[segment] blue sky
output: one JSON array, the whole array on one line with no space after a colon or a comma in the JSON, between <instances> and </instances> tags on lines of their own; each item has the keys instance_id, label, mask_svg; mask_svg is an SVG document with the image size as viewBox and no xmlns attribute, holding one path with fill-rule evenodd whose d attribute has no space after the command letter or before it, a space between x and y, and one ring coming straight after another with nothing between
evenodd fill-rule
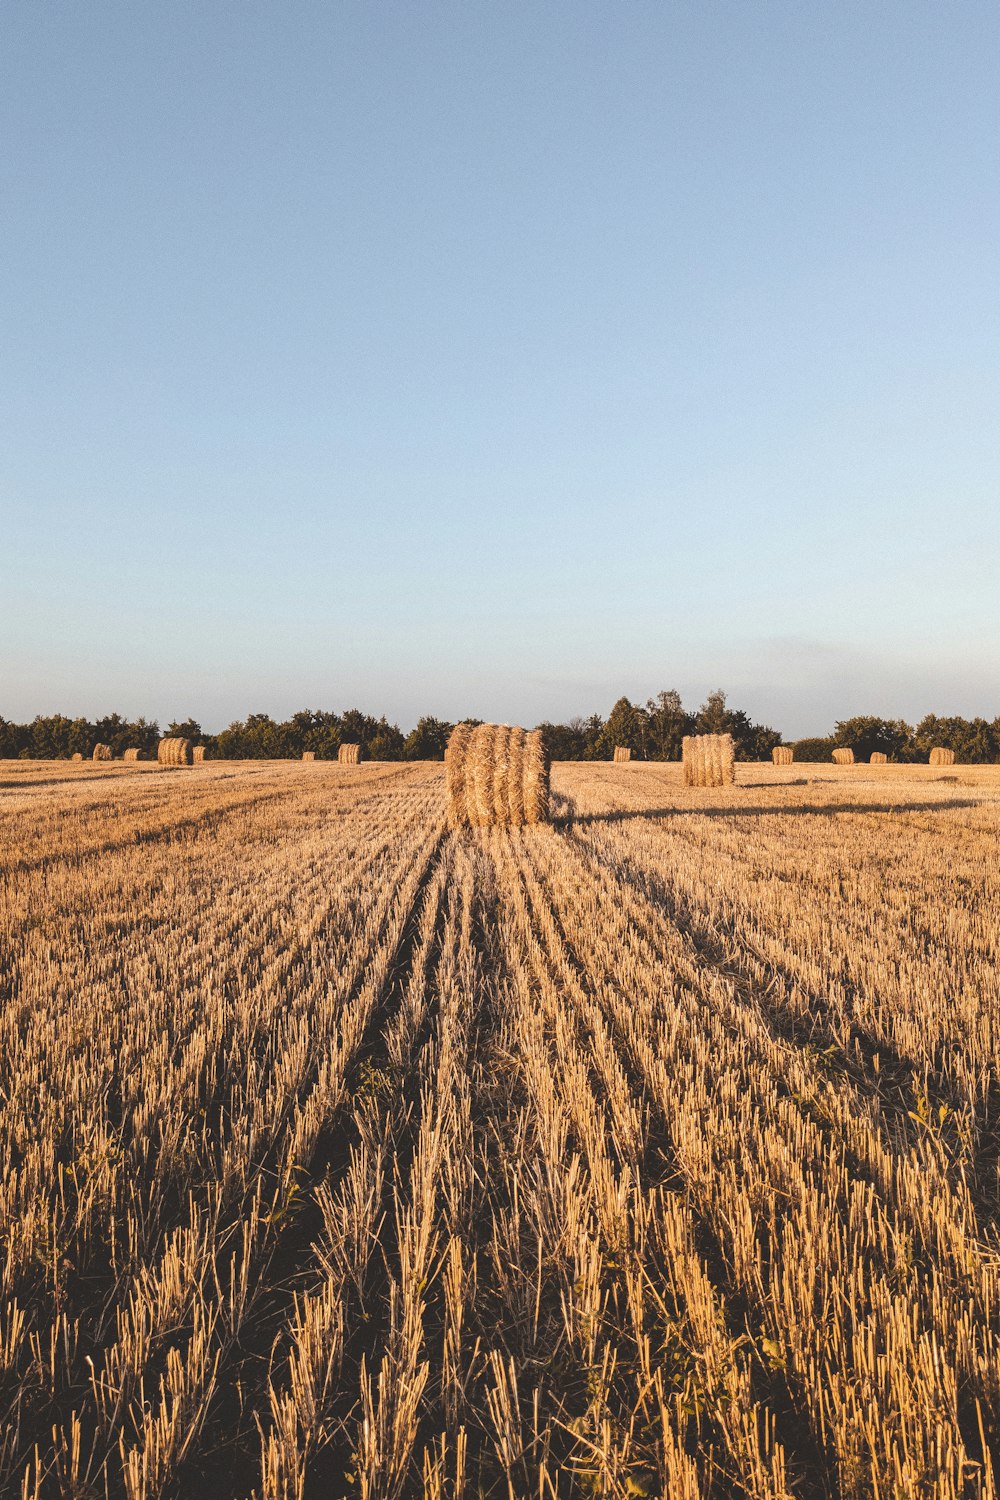
<instances>
[{"instance_id":1,"label":"blue sky","mask_svg":"<svg viewBox=\"0 0 1000 1500\"><path fill-rule=\"evenodd\" d=\"M1000 10L988 3L545 3L54 3L0 9L0 715L121 712L196 717L211 730L250 711L357 705L411 725L419 712L536 722L675 687L695 706L713 687L794 737L856 712L1000 714L1000 275Z\"/></svg>"}]
</instances>

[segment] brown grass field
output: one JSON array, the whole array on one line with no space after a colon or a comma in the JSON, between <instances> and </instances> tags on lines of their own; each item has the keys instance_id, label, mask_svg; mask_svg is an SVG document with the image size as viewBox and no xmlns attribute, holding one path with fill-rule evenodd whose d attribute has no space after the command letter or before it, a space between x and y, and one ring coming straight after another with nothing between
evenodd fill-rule
<instances>
[{"instance_id":1,"label":"brown grass field","mask_svg":"<svg viewBox=\"0 0 1000 1500\"><path fill-rule=\"evenodd\" d=\"M1000 768L739 765L735 787L684 789L680 765L555 765L551 826L448 828L442 765L213 763L195 766L0 762L0 1495L13 1496L310 1500L314 1497L739 1497L753 1500L995 1496L1000 1465Z\"/></svg>"}]
</instances>

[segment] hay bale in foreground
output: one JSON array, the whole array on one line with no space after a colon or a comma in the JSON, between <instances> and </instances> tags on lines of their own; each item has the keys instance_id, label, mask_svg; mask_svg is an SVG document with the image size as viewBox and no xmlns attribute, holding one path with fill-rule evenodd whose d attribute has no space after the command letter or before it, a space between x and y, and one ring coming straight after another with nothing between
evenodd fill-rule
<instances>
[{"instance_id":1,"label":"hay bale in foreground","mask_svg":"<svg viewBox=\"0 0 1000 1500\"><path fill-rule=\"evenodd\" d=\"M157 758L159 764L173 766L192 765L192 747L189 739L180 737L169 737L161 740L158 745Z\"/></svg>"},{"instance_id":2,"label":"hay bale in foreground","mask_svg":"<svg viewBox=\"0 0 1000 1500\"><path fill-rule=\"evenodd\" d=\"M549 759L540 730L528 732L519 726L459 724L451 733L445 755L445 770L449 826L518 826L549 821Z\"/></svg>"},{"instance_id":3,"label":"hay bale in foreground","mask_svg":"<svg viewBox=\"0 0 1000 1500\"><path fill-rule=\"evenodd\" d=\"M111 747L106 744L99 743L94 746L93 757L94 762L102 762L111 761L113 758Z\"/></svg>"},{"instance_id":4,"label":"hay bale in foreground","mask_svg":"<svg viewBox=\"0 0 1000 1500\"><path fill-rule=\"evenodd\" d=\"M198 745L193 747L192 752L193 763L198 764L203 763L206 758L206 749L204 745Z\"/></svg>"},{"instance_id":5,"label":"hay bale in foreground","mask_svg":"<svg viewBox=\"0 0 1000 1500\"><path fill-rule=\"evenodd\" d=\"M855 761L854 751L850 748L838 748L833 750L832 754L832 758L835 763L839 765L852 765Z\"/></svg>"},{"instance_id":6,"label":"hay bale in foreground","mask_svg":"<svg viewBox=\"0 0 1000 1500\"><path fill-rule=\"evenodd\" d=\"M82 752L74 752L71 758L73 762L82 762L84 758Z\"/></svg>"},{"instance_id":7,"label":"hay bale in foreground","mask_svg":"<svg viewBox=\"0 0 1000 1500\"><path fill-rule=\"evenodd\" d=\"M930 750L929 762L930 766L955 765L955 750L942 747L935 747Z\"/></svg>"},{"instance_id":8,"label":"hay bale in foreground","mask_svg":"<svg viewBox=\"0 0 1000 1500\"><path fill-rule=\"evenodd\" d=\"M870 764L874 765L879 764L887 764L888 757L886 753L876 751L871 753L870 758Z\"/></svg>"},{"instance_id":9,"label":"hay bale in foreground","mask_svg":"<svg viewBox=\"0 0 1000 1500\"><path fill-rule=\"evenodd\" d=\"M613 761L616 763L626 763L631 761L632 753L631 748L620 746L614 746Z\"/></svg>"},{"instance_id":10,"label":"hay bale in foreground","mask_svg":"<svg viewBox=\"0 0 1000 1500\"><path fill-rule=\"evenodd\" d=\"M772 748L772 761L774 765L791 765L794 761L794 751L792 746L780 745Z\"/></svg>"},{"instance_id":11,"label":"hay bale in foreground","mask_svg":"<svg viewBox=\"0 0 1000 1500\"><path fill-rule=\"evenodd\" d=\"M140 761L144 759L144 754L140 749L132 747L125 750L123 759L127 763L132 763Z\"/></svg>"},{"instance_id":12,"label":"hay bale in foreground","mask_svg":"<svg viewBox=\"0 0 1000 1500\"><path fill-rule=\"evenodd\" d=\"M316 758L316 751L304 751L301 758L303 762L315 762Z\"/></svg>"},{"instance_id":13,"label":"hay bale in foreground","mask_svg":"<svg viewBox=\"0 0 1000 1500\"><path fill-rule=\"evenodd\" d=\"M682 743L682 758L685 787L716 787L735 784L735 749L732 735L714 735L684 736Z\"/></svg>"},{"instance_id":14,"label":"hay bale in foreground","mask_svg":"<svg viewBox=\"0 0 1000 1500\"><path fill-rule=\"evenodd\" d=\"M361 758L361 748L359 744L340 744L338 751L338 762L342 764L355 765L359 763Z\"/></svg>"}]
</instances>

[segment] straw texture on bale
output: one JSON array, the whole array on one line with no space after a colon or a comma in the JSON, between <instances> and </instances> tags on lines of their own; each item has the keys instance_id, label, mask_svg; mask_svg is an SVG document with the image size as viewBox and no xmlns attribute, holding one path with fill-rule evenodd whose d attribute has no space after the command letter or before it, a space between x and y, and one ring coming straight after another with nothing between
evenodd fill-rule
<instances>
[{"instance_id":1,"label":"straw texture on bale","mask_svg":"<svg viewBox=\"0 0 1000 1500\"><path fill-rule=\"evenodd\" d=\"M460 724L452 731L444 758L449 827L501 825L517 826L547 822L549 817L549 759L540 730L528 732L518 726Z\"/></svg>"},{"instance_id":2,"label":"straw texture on bale","mask_svg":"<svg viewBox=\"0 0 1000 1500\"><path fill-rule=\"evenodd\" d=\"M682 759L685 787L717 787L734 784L735 780L735 750L733 736L726 734L717 735L685 736L682 743Z\"/></svg>"},{"instance_id":3,"label":"straw texture on bale","mask_svg":"<svg viewBox=\"0 0 1000 1500\"><path fill-rule=\"evenodd\" d=\"M302 760L305 762L314 762L316 759L316 751L304 751L302 754Z\"/></svg>"},{"instance_id":4,"label":"straw texture on bale","mask_svg":"<svg viewBox=\"0 0 1000 1500\"><path fill-rule=\"evenodd\" d=\"M192 765L192 747L189 739L180 737L168 737L160 741L158 747L157 758L160 765Z\"/></svg>"},{"instance_id":5,"label":"straw texture on bale","mask_svg":"<svg viewBox=\"0 0 1000 1500\"><path fill-rule=\"evenodd\" d=\"M854 764L855 758L853 749L849 748L838 748L833 750L832 755L833 761L839 765L849 765Z\"/></svg>"},{"instance_id":6,"label":"straw texture on bale","mask_svg":"<svg viewBox=\"0 0 1000 1500\"><path fill-rule=\"evenodd\" d=\"M204 745L198 745L193 747L192 753L193 763L203 763L206 758L206 750Z\"/></svg>"},{"instance_id":7,"label":"straw texture on bale","mask_svg":"<svg viewBox=\"0 0 1000 1500\"><path fill-rule=\"evenodd\" d=\"M613 756L614 763L627 762L631 761L632 752L629 747L615 746Z\"/></svg>"},{"instance_id":8,"label":"straw texture on bale","mask_svg":"<svg viewBox=\"0 0 1000 1500\"><path fill-rule=\"evenodd\" d=\"M106 744L99 743L95 745L93 753L93 760L96 762L112 761L113 757L111 747Z\"/></svg>"},{"instance_id":9,"label":"straw texture on bale","mask_svg":"<svg viewBox=\"0 0 1000 1500\"><path fill-rule=\"evenodd\" d=\"M792 746L780 745L772 748L772 761L774 765L789 765L793 763L794 759L794 751Z\"/></svg>"},{"instance_id":10,"label":"straw texture on bale","mask_svg":"<svg viewBox=\"0 0 1000 1500\"><path fill-rule=\"evenodd\" d=\"M139 761L144 758L143 753L140 749L132 747L125 750L124 755L124 761L130 763Z\"/></svg>"},{"instance_id":11,"label":"straw texture on bale","mask_svg":"<svg viewBox=\"0 0 1000 1500\"><path fill-rule=\"evenodd\" d=\"M82 762L83 758L83 753L78 751L74 753L71 757L73 761L78 762Z\"/></svg>"},{"instance_id":12,"label":"straw texture on bale","mask_svg":"<svg viewBox=\"0 0 1000 1500\"><path fill-rule=\"evenodd\" d=\"M871 752L870 759L870 764L887 764L887 754L883 752L876 752Z\"/></svg>"},{"instance_id":13,"label":"straw texture on bale","mask_svg":"<svg viewBox=\"0 0 1000 1500\"><path fill-rule=\"evenodd\" d=\"M338 762L342 764L355 765L359 763L361 756L361 748L359 744L341 744L338 750Z\"/></svg>"},{"instance_id":14,"label":"straw texture on bale","mask_svg":"<svg viewBox=\"0 0 1000 1500\"><path fill-rule=\"evenodd\" d=\"M951 765L955 764L955 750L943 747L935 747L930 751L929 764L933 766Z\"/></svg>"}]
</instances>

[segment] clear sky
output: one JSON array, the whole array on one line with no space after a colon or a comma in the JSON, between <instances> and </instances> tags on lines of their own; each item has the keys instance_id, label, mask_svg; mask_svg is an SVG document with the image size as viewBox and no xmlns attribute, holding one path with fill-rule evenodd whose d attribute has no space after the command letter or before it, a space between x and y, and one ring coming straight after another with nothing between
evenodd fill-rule
<instances>
[{"instance_id":1,"label":"clear sky","mask_svg":"<svg viewBox=\"0 0 1000 1500\"><path fill-rule=\"evenodd\" d=\"M1000 10L994 1L843 0L425 3L419 0L4 2L0 19L0 713L194 715L210 730L248 712L356 706L411 724L419 712L536 722L677 686L695 707L713 687L791 736L822 731L847 714L1000 713Z\"/></svg>"}]
</instances>

